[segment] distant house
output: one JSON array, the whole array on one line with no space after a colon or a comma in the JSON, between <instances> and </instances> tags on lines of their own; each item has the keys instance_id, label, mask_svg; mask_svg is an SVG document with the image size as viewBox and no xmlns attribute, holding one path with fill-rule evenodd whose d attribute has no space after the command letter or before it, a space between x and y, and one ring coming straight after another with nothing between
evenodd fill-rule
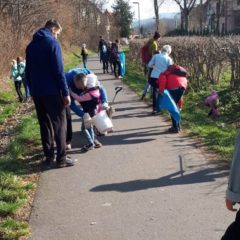
<instances>
[{"instance_id":1,"label":"distant house","mask_svg":"<svg viewBox=\"0 0 240 240\"><path fill-rule=\"evenodd\" d=\"M211 32L229 33L230 32L239 31L240 33L240 0L208 0L206 3L206 9L207 9L206 13L207 17L206 26L209 30Z\"/></svg>"}]
</instances>

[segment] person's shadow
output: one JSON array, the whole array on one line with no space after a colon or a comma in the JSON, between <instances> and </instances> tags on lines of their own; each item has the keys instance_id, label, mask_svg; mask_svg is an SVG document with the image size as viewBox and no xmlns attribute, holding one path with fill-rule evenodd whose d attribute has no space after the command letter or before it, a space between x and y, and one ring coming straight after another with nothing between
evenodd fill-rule
<instances>
[{"instance_id":1,"label":"person's shadow","mask_svg":"<svg viewBox=\"0 0 240 240\"><path fill-rule=\"evenodd\" d=\"M184 171L180 171L155 179L142 179L125 182L108 184L97 186L89 190L92 192L104 192L108 191L125 192L131 192L149 189L176 185L199 184L197 183L214 182L218 178L224 177L228 175L228 171L224 168L219 168L211 168L200 170L196 172L190 173L184 176Z\"/></svg>"}]
</instances>

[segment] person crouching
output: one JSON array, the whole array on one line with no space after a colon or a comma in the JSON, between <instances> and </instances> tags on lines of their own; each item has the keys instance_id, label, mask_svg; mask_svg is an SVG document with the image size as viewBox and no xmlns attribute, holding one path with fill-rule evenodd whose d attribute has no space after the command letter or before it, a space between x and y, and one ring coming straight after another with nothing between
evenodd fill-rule
<instances>
[{"instance_id":1,"label":"person crouching","mask_svg":"<svg viewBox=\"0 0 240 240\"><path fill-rule=\"evenodd\" d=\"M167 70L160 74L158 81L159 87L159 93L163 95L164 89L168 90L171 96L174 101L179 107L181 110L182 106L183 96L187 88L187 80L186 75L187 77L187 70L182 67L178 65L170 65ZM172 127L167 130L171 133L179 133L181 129L180 124L181 123L177 123L175 119L171 116L172 122Z\"/></svg>"},{"instance_id":2,"label":"person crouching","mask_svg":"<svg viewBox=\"0 0 240 240\"><path fill-rule=\"evenodd\" d=\"M81 150L82 152L86 152L94 148L98 148L102 146L102 144L97 141L97 144L95 140L95 135L93 127L91 120L91 118L95 116L98 111L99 106L100 102L100 89L96 75L92 74L84 75L86 74L81 73L77 74L74 78L74 82L75 86L79 89L84 90L82 94L80 95L79 95L75 93L70 90L71 95L74 99L80 103L85 113L83 117L83 130L87 136L87 138L89 142L89 144L85 145Z\"/></svg>"}]
</instances>

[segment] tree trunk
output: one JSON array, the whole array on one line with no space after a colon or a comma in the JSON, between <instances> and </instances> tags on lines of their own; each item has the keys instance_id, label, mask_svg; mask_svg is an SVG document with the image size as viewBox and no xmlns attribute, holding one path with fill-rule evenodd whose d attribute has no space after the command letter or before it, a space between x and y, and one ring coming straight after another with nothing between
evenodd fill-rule
<instances>
[{"instance_id":1,"label":"tree trunk","mask_svg":"<svg viewBox=\"0 0 240 240\"><path fill-rule=\"evenodd\" d=\"M158 0L154 0L154 10L155 14L156 26L156 31L159 31L159 9Z\"/></svg>"}]
</instances>

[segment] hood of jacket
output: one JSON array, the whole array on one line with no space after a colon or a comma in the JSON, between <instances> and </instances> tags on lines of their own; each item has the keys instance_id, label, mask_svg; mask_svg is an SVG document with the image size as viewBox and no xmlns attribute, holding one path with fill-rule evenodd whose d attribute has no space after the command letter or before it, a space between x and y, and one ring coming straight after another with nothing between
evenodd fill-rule
<instances>
[{"instance_id":1,"label":"hood of jacket","mask_svg":"<svg viewBox=\"0 0 240 240\"><path fill-rule=\"evenodd\" d=\"M53 35L49 29L45 28L42 28L38 30L33 36L33 41L35 42L40 41L47 38L50 40L51 40L55 39Z\"/></svg>"}]
</instances>

